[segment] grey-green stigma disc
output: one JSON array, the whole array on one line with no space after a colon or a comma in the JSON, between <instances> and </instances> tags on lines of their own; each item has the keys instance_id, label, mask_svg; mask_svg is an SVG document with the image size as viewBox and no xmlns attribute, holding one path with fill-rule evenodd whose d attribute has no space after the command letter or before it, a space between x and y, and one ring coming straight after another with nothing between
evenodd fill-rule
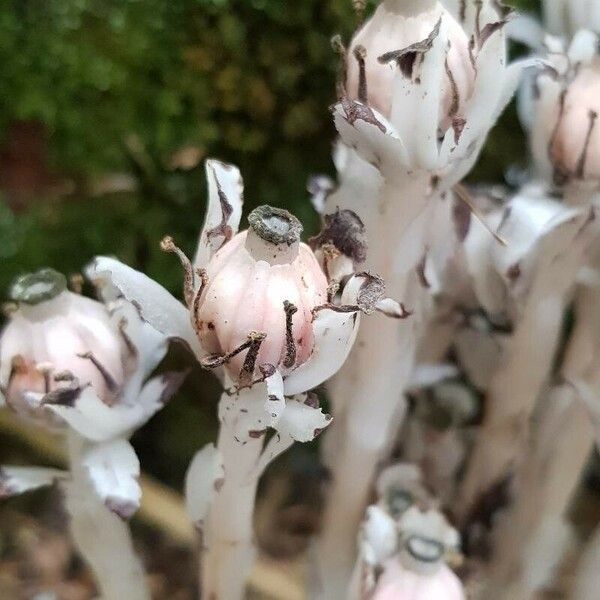
<instances>
[{"instance_id":1,"label":"grey-green stigma disc","mask_svg":"<svg viewBox=\"0 0 600 600\"><path fill-rule=\"evenodd\" d=\"M282 244L286 244L289 246L299 241L303 229L299 220L293 215L286 210L263 205L257 208L251 212L248 218L249 223L254 232L260 236L263 240L277 245Z\"/></svg>"},{"instance_id":2,"label":"grey-green stigma disc","mask_svg":"<svg viewBox=\"0 0 600 600\"><path fill-rule=\"evenodd\" d=\"M14 302L35 305L54 298L67 289L67 282L66 278L62 273L50 268L45 268L33 273L23 274L16 279L12 285L10 291L10 297Z\"/></svg>"}]
</instances>

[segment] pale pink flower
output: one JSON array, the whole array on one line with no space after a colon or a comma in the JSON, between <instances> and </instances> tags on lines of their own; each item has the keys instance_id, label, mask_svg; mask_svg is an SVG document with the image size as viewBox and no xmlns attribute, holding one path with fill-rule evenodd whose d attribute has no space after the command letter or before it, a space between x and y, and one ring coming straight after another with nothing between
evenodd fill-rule
<instances>
[{"instance_id":1,"label":"pale pink flower","mask_svg":"<svg viewBox=\"0 0 600 600\"><path fill-rule=\"evenodd\" d=\"M383 572L378 581L377 586L372 596L372 600L464 600L465 596L461 582L448 566L440 563L435 573L420 573L403 565L401 557L393 557L386 562L383 567ZM414 553L422 560L434 560L437 551L434 546L428 547L428 541L415 538L411 541Z\"/></svg>"},{"instance_id":2,"label":"pale pink flower","mask_svg":"<svg viewBox=\"0 0 600 600\"><path fill-rule=\"evenodd\" d=\"M31 416L42 413L33 396L47 394L63 388L75 377L81 386L92 386L104 403L113 404L117 389L123 384L124 372L122 357L124 346L104 305L67 290L65 277L56 271L45 269L35 273L22 276L13 285L11 295L18 307L11 317L0 338L0 385L8 405L21 414Z\"/></svg>"},{"instance_id":3,"label":"pale pink flower","mask_svg":"<svg viewBox=\"0 0 600 600\"><path fill-rule=\"evenodd\" d=\"M202 347L213 354L228 355L247 342L249 332L259 332L265 336L256 357L256 365L272 365L287 374L306 361L313 351L312 310L327 303L327 280L311 249L300 241L301 226L298 220L286 211L263 206L252 212L249 218L250 228L238 234L213 256L207 267L206 273L208 282L194 311L195 324ZM227 369L234 380L243 368L245 357L238 353L227 362Z\"/></svg>"},{"instance_id":4,"label":"pale pink flower","mask_svg":"<svg viewBox=\"0 0 600 600\"><path fill-rule=\"evenodd\" d=\"M347 59L347 75L346 88L348 96L354 100L361 100L361 76L366 79L366 102L387 118L391 119L395 72L391 58L395 56L406 77L418 76L417 62L421 60L415 49L433 42L430 36L437 35L441 18L446 20L448 46L441 85L438 114L440 128L444 130L450 127L454 118L464 116L464 107L473 92L476 73L469 49L469 39L462 26L435 1L428 1L416 3L387 0L379 5L373 16L357 33L352 41ZM364 68L360 63L364 59Z\"/></svg>"},{"instance_id":5,"label":"pale pink flower","mask_svg":"<svg viewBox=\"0 0 600 600\"><path fill-rule=\"evenodd\" d=\"M11 290L11 298L17 304L0 336L0 388L7 406L23 417L63 434L70 440L77 440L78 455L93 493L113 512L124 518L130 517L139 505L141 493L138 480L140 470L137 456L127 438L161 408L177 389L183 378L180 373L169 373L148 379L150 374L166 354L167 339L142 321L133 306L118 296L113 288L105 287L100 291L105 302L98 302L67 290L65 277L51 268L18 277ZM18 494L62 479L69 490L73 489L73 464L70 473L35 467L0 467L0 497Z\"/></svg>"},{"instance_id":6,"label":"pale pink flower","mask_svg":"<svg viewBox=\"0 0 600 600\"><path fill-rule=\"evenodd\" d=\"M566 50L560 40L547 39L550 48L547 58L549 65L547 69L529 81L522 94L520 107L522 120L531 132L532 151L537 169L546 180L553 180L555 184L562 186L574 186L584 189L597 187L600 176L600 129L597 122L600 111L600 56L597 51L597 36L590 31L580 30Z\"/></svg>"}]
</instances>

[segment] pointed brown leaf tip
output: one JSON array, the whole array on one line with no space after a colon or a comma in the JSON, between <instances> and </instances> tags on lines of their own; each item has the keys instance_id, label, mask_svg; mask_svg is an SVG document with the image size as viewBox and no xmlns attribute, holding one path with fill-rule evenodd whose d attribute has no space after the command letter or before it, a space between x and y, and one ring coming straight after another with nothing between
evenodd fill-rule
<instances>
[{"instance_id":1,"label":"pointed brown leaf tip","mask_svg":"<svg viewBox=\"0 0 600 600\"><path fill-rule=\"evenodd\" d=\"M408 78L414 78L416 69L424 55L432 48L434 41L439 34L442 20L441 16L434 28L428 37L403 49L388 52L378 57L378 62L384 64L395 61L404 76Z\"/></svg>"},{"instance_id":2,"label":"pointed brown leaf tip","mask_svg":"<svg viewBox=\"0 0 600 600\"><path fill-rule=\"evenodd\" d=\"M309 246L314 250L327 244L331 244L344 255L352 259L355 264L360 264L366 260L368 246L366 236L365 227L362 221L358 215L352 211L347 209L341 210L338 208L335 213L324 216L324 226L320 233L309 240Z\"/></svg>"},{"instance_id":3,"label":"pointed brown leaf tip","mask_svg":"<svg viewBox=\"0 0 600 600\"><path fill-rule=\"evenodd\" d=\"M110 496L106 498L105 505L109 510L125 521L129 520L135 513L138 507L135 503L118 498Z\"/></svg>"},{"instance_id":4,"label":"pointed brown leaf tip","mask_svg":"<svg viewBox=\"0 0 600 600\"><path fill-rule=\"evenodd\" d=\"M371 314L375 311L377 303L384 297L385 291L385 283L381 277L367 273L362 273L358 276L365 278L358 293L357 304L358 308L365 314Z\"/></svg>"},{"instance_id":5,"label":"pointed brown leaf tip","mask_svg":"<svg viewBox=\"0 0 600 600\"><path fill-rule=\"evenodd\" d=\"M221 222L214 228L206 232L206 236L208 240L214 237L221 235L225 238L224 243L230 240L233 234L231 227L227 224L233 212L233 208L222 188L214 168L213 170L213 176L217 189L221 210Z\"/></svg>"},{"instance_id":6,"label":"pointed brown leaf tip","mask_svg":"<svg viewBox=\"0 0 600 600\"><path fill-rule=\"evenodd\" d=\"M356 121L360 120L364 121L375 126L384 133L386 132L386 127L378 120L373 111L368 105L352 100L347 97L343 97L341 100L341 105L344 112L344 116L347 122L352 126Z\"/></svg>"},{"instance_id":7,"label":"pointed brown leaf tip","mask_svg":"<svg viewBox=\"0 0 600 600\"><path fill-rule=\"evenodd\" d=\"M459 199L455 199L453 203L452 214L454 225L454 229L457 237L460 242L464 242L469 232L471 220L471 211L467 205Z\"/></svg>"},{"instance_id":8,"label":"pointed brown leaf tip","mask_svg":"<svg viewBox=\"0 0 600 600\"><path fill-rule=\"evenodd\" d=\"M185 380L191 369L187 369L180 372L167 372L162 375L162 380L164 387L160 397L159 401L163 406L172 398L179 389Z\"/></svg>"}]
</instances>

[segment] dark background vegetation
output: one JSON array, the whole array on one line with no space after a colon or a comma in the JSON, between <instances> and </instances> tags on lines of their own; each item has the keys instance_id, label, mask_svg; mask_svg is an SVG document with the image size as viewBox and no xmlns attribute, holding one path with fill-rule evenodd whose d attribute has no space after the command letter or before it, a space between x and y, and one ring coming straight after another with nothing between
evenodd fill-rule
<instances>
[{"instance_id":1,"label":"dark background vegetation","mask_svg":"<svg viewBox=\"0 0 600 600\"><path fill-rule=\"evenodd\" d=\"M339 32L348 40L356 23L350 0L6 0L0 4L0 290L4 297L14 275L48 265L69 274L79 271L95 254L112 254L153 277L178 294L182 276L176 259L159 251L158 241L169 232L187 252L192 254L205 209L204 158L212 156L237 164L245 177L247 208L266 203L287 207L301 219L309 233L318 225L304 188L309 174L333 171L330 154L334 132L327 107L333 102L336 59L330 48L330 37ZM178 397L133 438L145 469L179 488L186 465L194 450L214 436L217 383L196 368ZM472 179L499 182L509 165L526 163L526 150L513 108L509 110L493 133ZM190 362L179 349L174 349L167 362ZM0 436L0 458L6 456L11 441ZM512 3L534 10L540 2L525 0Z\"/></svg>"}]
</instances>

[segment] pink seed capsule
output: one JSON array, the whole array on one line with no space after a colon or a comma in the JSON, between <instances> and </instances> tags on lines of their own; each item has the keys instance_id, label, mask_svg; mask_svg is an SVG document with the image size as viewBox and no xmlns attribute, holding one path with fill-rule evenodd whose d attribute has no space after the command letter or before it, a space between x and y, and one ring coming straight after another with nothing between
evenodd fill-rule
<instances>
[{"instance_id":1,"label":"pink seed capsule","mask_svg":"<svg viewBox=\"0 0 600 600\"><path fill-rule=\"evenodd\" d=\"M11 296L18 306L0 336L0 386L9 405L19 412L34 417L39 408L30 394L42 395L77 383L81 386L92 385L97 395L109 405L123 381L122 344L118 330L111 323L110 316L102 304L67 290L65 276L51 269L44 269L35 273L24 275L15 282L11 290Z\"/></svg>"},{"instance_id":2,"label":"pink seed capsule","mask_svg":"<svg viewBox=\"0 0 600 600\"><path fill-rule=\"evenodd\" d=\"M429 0L416 2L392 0L385 0L379 6L371 18L357 33L352 41L346 60L346 92L351 99L366 102L385 117L391 120L394 80L399 68L403 76L414 80L415 53L408 53L401 59L389 61L383 60L385 56L426 41L435 31L442 17L448 29L449 46L445 60L441 99L438 116L440 129L445 131L451 126L453 118L461 116L466 102L473 93L476 73L469 52L469 40L464 30L450 14L439 3ZM361 61L364 61L364 81L366 85L361 88ZM361 97L364 93L366 86L366 98Z\"/></svg>"},{"instance_id":3,"label":"pink seed capsule","mask_svg":"<svg viewBox=\"0 0 600 600\"><path fill-rule=\"evenodd\" d=\"M193 310L194 323L203 348L212 355L224 357L231 355L224 363L232 380L237 381L251 378L260 373L260 367L270 365L285 373L304 363L310 357L313 348L312 309L327 302L327 283L326 278L311 249L299 240L302 228L299 221L287 211L262 205L249 215L249 229L237 235L214 255L206 269L208 282Z\"/></svg>"},{"instance_id":4,"label":"pink seed capsule","mask_svg":"<svg viewBox=\"0 0 600 600\"><path fill-rule=\"evenodd\" d=\"M401 554L390 559L383 565L383 572L378 581L377 586L372 596L372 600L464 600L465 596L461 582L448 566L442 562L443 547L431 540L415 536L407 541L409 548L404 550Z\"/></svg>"},{"instance_id":5,"label":"pink seed capsule","mask_svg":"<svg viewBox=\"0 0 600 600\"><path fill-rule=\"evenodd\" d=\"M600 180L600 127L597 121L600 111L600 59L596 58L590 65L581 65L580 69L557 105L543 106L537 115L537 127L547 128L547 136L550 141L548 146L549 156L558 178L589 180Z\"/></svg>"}]
</instances>

